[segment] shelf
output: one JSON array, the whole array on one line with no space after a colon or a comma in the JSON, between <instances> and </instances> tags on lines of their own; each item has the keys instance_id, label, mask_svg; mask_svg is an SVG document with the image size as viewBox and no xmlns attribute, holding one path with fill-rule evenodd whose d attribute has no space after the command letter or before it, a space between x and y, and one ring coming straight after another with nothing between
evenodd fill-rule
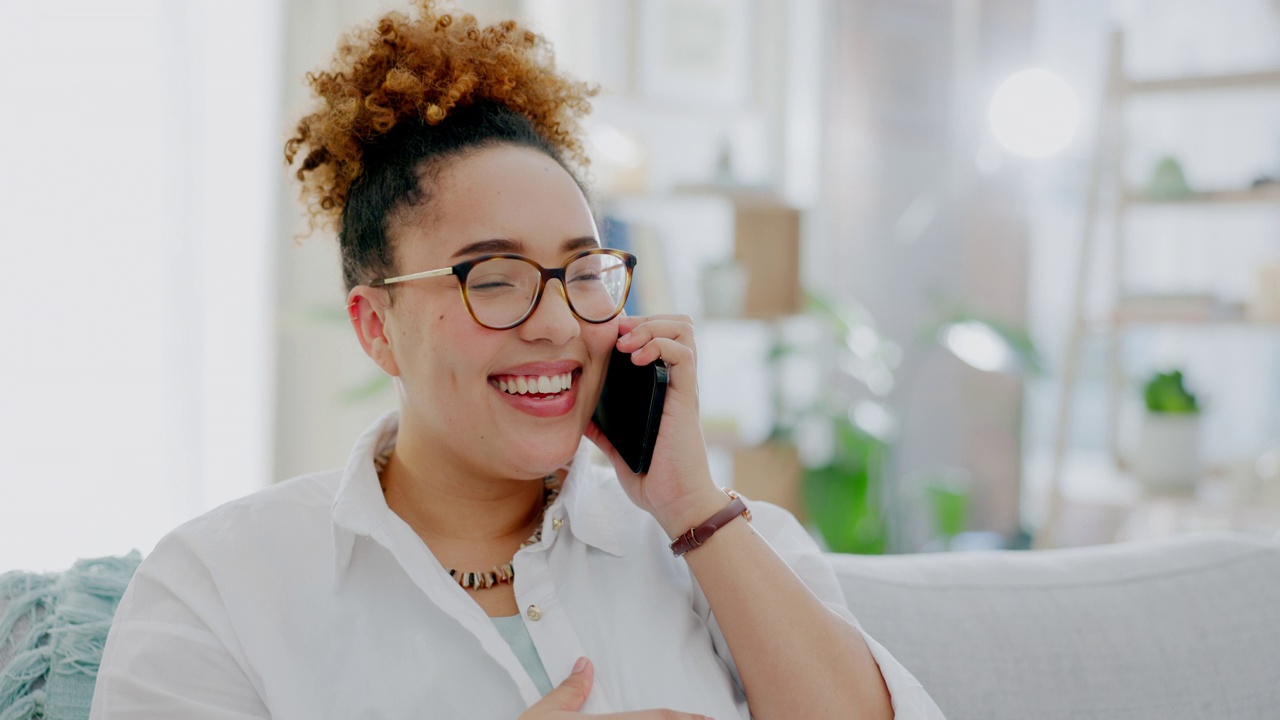
<instances>
[{"instance_id":1,"label":"shelf","mask_svg":"<svg viewBox=\"0 0 1280 720\"><path fill-rule=\"evenodd\" d=\"M1143 204L1176 205L1248 204L1280 204L1280 183L1271 183L1255 189L1195 192L1179 196L1152 196L1140 191L1127 191L1123 197L1123 203L1133 205Z\"/></svg>"},{"instance_id":2,"label":"shelf","mask_svg":"<svg viewBox=\"0 0 1280 720\"><path fill-rule=\"evenodd\" d=\"M1246 469L1254 464L1251 460L1228 461L1205 469L1204 475L1194 488L1181 491L1152 491L1145 489L1133 474L1113 465L1109 456L1098 452L1078 451L1065 458L1061 486L1064 523L1057 531L1056 545L1067 546L1151 539L1194 531L1219 530L1273 535L1280 530L1280 486L1252 479ZM1028 503L1033 507L1043 506L1048 488L1032 475L1025 488Z\"/></svg>"},{"instance_id":3,"label":"shelf","mask_svg":"<svg viewBox=\"0 0 1280 720\"><path fill-rule=\"evenodd\" d=\"M1247 329L1270 330L1280 329L1280 323L1253 321L1244 317L1203 317L1192 315L1182 315L1170 314L1162 316L1142 315L1120 315L1117 308L1117 314L1113 316L1112 325L1119 327L1147 326L1162 325L1173 325L1199 327L1238 327Z\"/></svg>"},{"instance_id":4,"label":"shelf","mask_svg":"<svg viewBox=\"0 0 1280 720\"><path fill-rule=\"evenodd\" d=\"M1107 388L1106 457L1099 457L1100 465L1119 473L1117 453L1121 449L1122 399L1127 391L1125 333L1155 332L1197 333L1188 339L1212 346L1233 332L1280 331L1280 317L1276 317L1273 284L1266 272L1260 270L1256 306L1213 295L1171 292L1136 294L1124 262L1134 248L1132 238L1127 238L1126 213L1135 213L1135 206L1198 207L1205 220L1231 220L1234 213L1246 211L1270 213L1280 207L1280 182L1259 182L1250 187L1185 189L1184 194L1150 194L1143 187L1127 188L1123 174L1131 132L1125 113L1136 96L1164 94L1169 101L1184 101L1178 93L1251 90L1269 93L1280 91L1280 67L1223 74L1136 78L1125 75L1124 34L1118 31L1111 34L1107 63L1107 89L1099 113L1094 142L1076 281L1071 329L1065 352L1054 439L1046 481L1048 504L1036 546L1057 543L1072 523L1061 520L1069 505L1079 500L1072 497L1072 427L1080 421L1073 412L1088 333L1106 332L1112 341L1107 349ZM1149 506L1163 512L1172 502L1167 498L1150 497L1136 484L1103 483L1124 512L1106 517L1134 516ZM1213 518L1179 517L1178 522L1132 530L1134 536L1170 529L1190 529L1212 522L1224 527L1257 525L1238 508L1216 509ZM1111 214L1112 258L1107 266L1094 260L1098 248L1097 215ZM1101 276L1116 290L1108 296L1109 306L1100 315L1088 316L1085 307ZM1260 525L1280 529L1280 491L1277 487L1269 517ZM1197 512L1213 503L1198 497L1183 503ZM1171 120L1182 114L1184 123L1197 122L1171 105L1166 114ZM1231 242L1223 242L1221 252L1240 252ZM1223 328L1222 333L1197 334L1204 328ZM1203 208L1222 208L1226 211L1204 212ZM1089 473L1101 479L1104 473Z\"/></svg>"},{"instance_id":5,"label":"shelf","mask_svg":"<svg viewBox=\"0 0 1280 720\"><path fill-rule=\"evenodd\" d=\"M1246 306L1242 303L1228 303L1207 295L1151 295L1124 298L1115 305L1109 322L1115 327L1168 324L1204 326L1237 326L1262 329L1280 329L1280 323L1250 320Z\"/></svg>"},{"instance_id":6,"label":"shelf","mask_svg":"<svg viewBox=\"0 0 1280 720\"><path fill-rule=\"evenodd\" d=\"M1173 77L1138 80L1127 80L1124 88L1129 94L1148 93L1187 92L1241 88L1255 88L1273 86L1280 88L1280 70L1261 71L1215 75L1208 75Z\"/></svg>"}]
</instances>

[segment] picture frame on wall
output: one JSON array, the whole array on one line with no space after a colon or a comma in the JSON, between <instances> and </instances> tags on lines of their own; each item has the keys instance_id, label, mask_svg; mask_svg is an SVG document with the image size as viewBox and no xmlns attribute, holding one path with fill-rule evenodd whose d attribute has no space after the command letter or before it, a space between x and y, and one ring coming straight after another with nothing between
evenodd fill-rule
<instances>
[{"instance_id":1,"label":"picture frame on wall","mask_svg":"<svg viewBox=\"0 0 1280 720\"><path fill-rule=\"evenodd\" d=\"M648 99L726 108L740 108L750 101L752 58L750 51L752 26L751 3L740 0L644 0L639 6L640 37L637 58L637 84L639 92Z\"/></svg>"}]
</instances>

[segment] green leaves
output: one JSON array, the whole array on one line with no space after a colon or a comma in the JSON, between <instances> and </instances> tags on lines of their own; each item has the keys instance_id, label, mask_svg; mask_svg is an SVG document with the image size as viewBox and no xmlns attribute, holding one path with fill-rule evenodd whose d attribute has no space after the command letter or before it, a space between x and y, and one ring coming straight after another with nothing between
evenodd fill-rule
<instances>
[{"instance_id":1,"label":"green leaves","mask_svg":"<svg viewBox=\"0 0 1280 720\"><path fill-rule=\"evenodd\" d=\"M887 550L887 529L881 501L881 490L884 477L882 467L888 448L883 442L858 428L845 417L836 421L837 446L835 456L830 464L805 470L802 482L802 492L806 509L831 551L840 553L881 554Z\"/></svg>"},{"instance_id":2,"label":"green leaves","mask_svg":"<svg viewBox=\"0 0 1280 720\"><path fill-rule=\"evenodd\" d=\"M1157 373L1145 383L1144 394L1145 404L1150 412L1168 414L1194 414L1199 412L1199 406L1196 396L1185 387L1182 371L1176 369L1166 373Z\"/></svg>"}]
</instances>

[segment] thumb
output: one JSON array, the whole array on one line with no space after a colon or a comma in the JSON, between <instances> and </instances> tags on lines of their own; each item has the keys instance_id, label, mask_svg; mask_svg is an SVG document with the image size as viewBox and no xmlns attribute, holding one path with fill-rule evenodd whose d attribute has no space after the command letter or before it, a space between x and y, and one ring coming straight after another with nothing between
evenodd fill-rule
<instances>
[{"instance_id":1,"label":"thumb","mask_svg":"<svg viewBox=\"0 0 1280 720\"><path fill-rule=\"evenodd\" d=\"M596 445L603 454L612 467L619 483L627 496L639 507L646 507L642 487L644 475L637 475L596 423L592 420L588 425L584 434L586 438Z\"/></svg>"},{"instance_id":2,"label":"thumb","mask_svg":"<svg viewBox=\"0 0 1280 720\"><path fill-rule=\"evenodd\" d=\"M540 700L529 708L530 710L559 711L578 711L586 701L591 691L594 678L594 668L587 658L583 657L578 659L573 671L561 684L549 692Z\"/></svg>"},{"instance_id":3,"label":"thumb","mask_svg":"<svg viewBox=\"0 0 1280 720\"><path fill-rule=\"evenodd\" d=\"M626 477L633 474L627 462L622 459L621 455L600 429L593 419L588 425L584 434L587 439L597 446L621 477Z\"/></svg>"}]
</instances>

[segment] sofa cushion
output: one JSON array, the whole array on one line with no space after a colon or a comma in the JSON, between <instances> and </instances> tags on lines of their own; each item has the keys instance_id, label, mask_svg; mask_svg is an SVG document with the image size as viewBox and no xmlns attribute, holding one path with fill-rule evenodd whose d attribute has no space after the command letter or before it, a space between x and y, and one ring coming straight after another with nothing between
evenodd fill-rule
<instances>
[{"instance_id":1,"label":"sofa cushion","mask_svg":"<svg viewBox=\"0 0 1280 720\"><path fill-rule=\"evenodd\" d=\"M97 673L106 638L117 605L142 557L136 550L127 556L79 560L70 570L60 574L12 572L0 576L0 717L4 720L83 720L88 717Z\"/></svg>"},{"instance_id":2,"label":"sofa cushion","mask_svg":"<svg viewBox=\"0 0 1280 720\"><path fill-rule=\"evenodd\" d=\"M951 720L1017 718L1122 718L1127 719L1280 718L1280 543L1243 535L1207 534L1153 542L1030 553L1002 552L875 557L832 556L849 605L867 630L913 672Z\"/></svg>"}]
</instances>

